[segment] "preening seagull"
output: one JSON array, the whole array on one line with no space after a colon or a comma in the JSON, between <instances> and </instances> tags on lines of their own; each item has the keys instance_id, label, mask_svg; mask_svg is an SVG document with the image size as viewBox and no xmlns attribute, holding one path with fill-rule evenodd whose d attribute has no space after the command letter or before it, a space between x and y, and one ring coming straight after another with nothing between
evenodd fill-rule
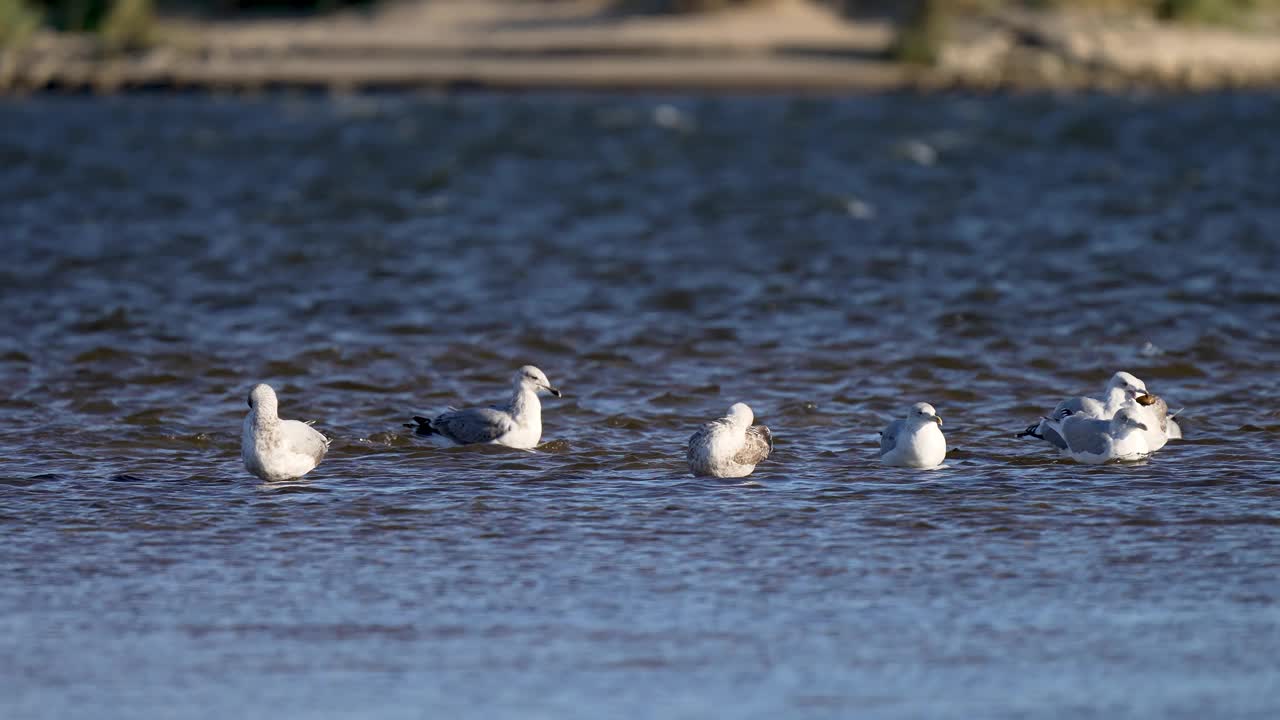
<instances>
[{"instance_id":1,"label":"preening seagull","mask_svg":"<svg viewBox=\"0 0 1280 720\"><path fill-rule=\"evenodd\" d=\"M1019 433L1018 437L1034 437L1050 443L1060 450L1066 451L1064 441L1048 424L1053 421L1061 422L1068 416L1102 420L1110 420L1123 407L1133 411L1136 417L1147 429L1144 433L1148 452L1153 452L1162 448L1168 440L1182 437L1180 428L1173 418L1176 413L1169 413L1164 400L1149 393L1144 382L1130 373L1122 371L1116 373L1110 378L1101 400L1087 397L1078 397L1063 399L1049 416Z\"/></svg>"},{"instance_id":2,"label":"preening seagull","mask_svg":"<svg viewBox=\"0 0 1280 720\"><path fill-rule=\"evenodd\" d=\"M1111 419L1123 406L1141 396L1147 394L1147 389L1145 383L1128 372L1120 371L1114 374L1107 384L1102 401L1102 412L1096 416L1100 419Z\"/></svg>"},{"instance_id":3,"label":"preening seagull","mask_svg":"<svg viewBox=\"0 0 1280 720\"><path fill-rule=\"evenodd\" d=\"M450 409L432 418L413 416L414 424L405 425L416 430L417 434L426 436L435 444L445 446L473 444L496 444L521 449L532 449L539 443L542 432L540 393L561 397L561 392L551 385L544 372L530 364L518 369L512 377L513 393L506 406L491 408Z\"/></svg>"},{"instance_id":4,"label":"preening seagull","mask_svg":"<svg viewBox=\"0 0 1280 720\"><path fill-rule=\"evenodd\" d=\"M1092 398L1077 396L1061 400L1048 417L1042 417L1039 422L1028 427L1016 437L1032 437L1046 441L1058 449L1065 451L1067 446L1065 442L1054 428L1049 425L1053 421L1060 422L1069 416L1076 415L1083 417L1097 418L1101 414L1102 404Z\"/></svg>"},{"instance_id":5,"label":"preening seagull","mask_svg":"<svg viewBox=\"0 0 1280 720\"><path fill-rule=\"evenodd\" d=\"M248 397L249 411L244 420L242 431L242 459L247 470L265 481L275 481L293 479L301 477L316 467L326 454L330 440L307 424L296 420L283 420L278 415L278 401L275 391L267 384L257 384L251 390Z\"/></svg>"},{"instance_id":6,"label":"preening seagull","mask_svg":"<svg viewBox=\"0 0 1280 720\"><path fill-rule=\"evenodd\" d=\"M1141 411L1139 418L1148 428L1145 435L1150 451L1154 452L1160 449L1171 439L1180 439L1182 436L1180 427L1174 418L1177 413L1170 413L1166 401L1159 396L1148 393L1136 398L1136 405Z\"/></svg>"},{"instance_id":7,"label":"preening seagull","mask_svg":"<svg viewBox=\"0 0 1280 720\"><path fill-rule=\"evenodd\" d=\"M724 478L735 478L749 476L758 464L767 458L773 447L772 436L768 427L761 425L753 425L754 415L750 407L743 403L734 403L724 417L709 422L700 427L688 440L687 459L691 473L696 476L710 476Z\"/></svg>"},{"instance_id":8,"label":"preening seagull","mask_svg":"<svg viewBox=\"0 0 1280 720\"><path fill-rule=\"evenodd\" d=\"M1143 459L1151 453L1144 438L1148 427L1140 420L1138 412L1133 407L1123 407L1109 420L1094 419L1078 415L1069 415L1063 421L1050 420L1048 426L1062 438L1066 446L1063 450L1063 454L1085 464L1101 464L1111 462L1125 462Z\"/></svg>"},{"instance_id":9,"label":"preening seagull","mask_svg":"<svg viewBox=\"0 0 1280 720\"><path fill-rule=\"evenodd\" d=\"M941 430L942 421L931 404L921 402L911 406L905 418L891 422L881 434L879 455L881 462L890 465L906 467L931 468L940 465L945 458L947 449L945 439Z\"/></svg>"}]
</instances>

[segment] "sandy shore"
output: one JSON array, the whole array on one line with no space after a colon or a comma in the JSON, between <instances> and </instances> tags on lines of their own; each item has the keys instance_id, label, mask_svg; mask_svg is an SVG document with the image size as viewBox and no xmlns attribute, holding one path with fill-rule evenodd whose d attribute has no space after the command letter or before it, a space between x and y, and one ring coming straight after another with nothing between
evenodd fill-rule
<instances>
[{"instance_id":1,"label":"sandy shore","mask_svg":"<svg viewBox=\"0 0 1280 720\"><path fill-rule=\"evenodd\" d=\"M1058 89L1145 87L1175 89L1280 86L1280 24L1249 30L1164 25L1139 18L1057 13L1010 13L967 21L952 32L936 68L908 66L888 60L895 31L888 21L852 21L803 0L785 0L769 6L692 16L622 16L609 12L604 0L573 0L555 3L513 3L496 0L437 1L391 5L371 14L351 13L319 18L218 23L163 22L152 50L109 55L90 37L39 35L23 48L0 53L0 90L14 91L152 88L245 90L292 87L341 91L464 87L711 91L787 91L838 92L945 87Z\"/></svg>"}]
</instances>

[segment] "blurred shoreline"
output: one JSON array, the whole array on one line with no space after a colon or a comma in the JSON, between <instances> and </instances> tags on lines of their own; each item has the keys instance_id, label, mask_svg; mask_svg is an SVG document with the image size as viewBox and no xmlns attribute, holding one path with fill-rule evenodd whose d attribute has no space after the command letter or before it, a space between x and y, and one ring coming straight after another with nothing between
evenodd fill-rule
<instances>
[{"instance_id":1,"label":"blurred shoreline","mask_svg":"<svg viewBox=\"0 0 1280 720\"><path fill-rule=\"evenodd\" d=\"M1280 23L1271 17L1258 28L1171 24L1132 14L1073 11L1000 11L952 22L932 65L917 65L892 59L899 28L888 18L849 18L805 0L791 0L693 15L622 15L601 0L511 3L500 0L472 0L465 2L415 2L308 18L219 21L161 19L144 47L110 50L95 36L39 32L20 45L0 51L0 94L49 91L111 92L134 89L246 91L293 88L339 92L462 88L833 93L903 90L1122 90L1135 88L1174 91L1280 87Z\"/></svg>"}]
</instances>

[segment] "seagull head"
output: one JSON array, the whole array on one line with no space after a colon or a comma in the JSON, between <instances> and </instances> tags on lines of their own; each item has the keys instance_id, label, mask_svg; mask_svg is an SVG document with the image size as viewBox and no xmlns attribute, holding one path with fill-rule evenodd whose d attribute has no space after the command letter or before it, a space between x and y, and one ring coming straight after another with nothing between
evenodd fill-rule
<instances>
[{"instance_id":1,"label":"seagull head","mask_svg":"<svg viewBox=\"0 0 1280 720\"><path fill-rule=\"evenodd\" d=\"M528 388L537 394L550 394L556 397L562 397L561 391L551 385L545 373L535 366L526 365L518 369L514 377L514 383L518 389Z\"/></svg>"},{"instance_id":2,"label":"seagull head","mask_svg":"<svg viewBox=\"0 0 1280 720\"><path fill-rule=\"evenodd\" d=\"M747 404L739 402L734 404L730 407L726 417L736 426L744 428L750 427L754 421L754 415L752 410Z\"/></svg>"},{"instance_id":3,"label":"seagull head","mask_svg":"<svg viewBox=\"0 0 1280 720\"><path fill-rule=\"evenodd\" d=\"M1134 399L1139 396L1147 394L1145 383L1128 372L1121 371L1114 374L1110 380L1107 387L1108 391L1118 388L1124 392L1126 399Z\"/></svg>"},{"instance_id":4,"label":"seagull head","mask_svg":"<svg viewBox=\"0 0 1280 720\"><path fill-rule=\"evenodd\" d=\"M1118 432L1127 428L1131 428L1143 431L1148 431L1148 426L1143 423L1132 409L1128 408L1122 408L1113 416L1111 425L1113 432Z\"/></svg>"},{"instance_id":5,"label":"seagull head","mask_svg":"<svg viewBox=\"0 0 1280 720\"><path fill-rule=\"evenodd\" d=\"M276 393L269 385L260 383L254 386L250 391L247 399L247 403L251 410L262 415L271 416L276 414L278 405Z\"/></svg>"},{"instance_id":6,"label":"seagull head","mask_svg":"<svg viewBox=\"0 0 1280 720\"><path fill-rule=\"evenodd\" d=\"M942 419L938 416L934 407L927 403L920 402L911 406L907 418L910 422L922 424L930 422L934 422L941 428L943 424Z\"/></svg>"}]
</instances>

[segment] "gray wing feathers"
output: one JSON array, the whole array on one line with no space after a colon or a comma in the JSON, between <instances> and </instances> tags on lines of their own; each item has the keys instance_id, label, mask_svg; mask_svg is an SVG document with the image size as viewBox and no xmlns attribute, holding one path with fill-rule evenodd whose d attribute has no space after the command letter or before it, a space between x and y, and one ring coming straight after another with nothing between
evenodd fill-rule
<instances>
[{"instance_id":1,"label":"gray wing feathers","mask_svg":"<svg viewBox=\"0 0 1280 720\"><path fill-rule=\"evenodd\" d=\"M699 449L706 443L706 439L711 428L711 424L705 424L698 429L689 439L687 450L687 459L690 464L696 462L696 455Z\"/></svg>"},{"instance_id":2,"label":"gray wing feathers","mask_svg":"<svg viewBox=\"0 0 1280 720\"><path fill-rule=\"evenodd\" d=\"M444 412L431 421L431 428L456 442L464 444L492 442L514 429L515 425L509 414L503 411L487 408L473 408Z\"/></svg>"},{"instance_id":3,"label":"gray wing feathers","mask_svg":"<svg viewBox=\"0 0 1280 720\"><path fill-rule=\"evenodd\" d=\"M1080 397L1079 411L1096 418L1101 417L1104 413L1104 407L1103 403L1093 398L1087 397Z\"/></svg>"},{"instance_id":4,"label":"gray wing feathers","mask_svg":"<svg viewBox=\"0 0 1280 720\"><path fill-rule=\"evenodd\" d=\"M295 452L309 456L319 463L326 453L330 443L329 439L308 424L294 420L283 421L282 425L287 436L289 445Z\"/></svg>"},{"instance_id":5,"label":"gray wing feathers","mask_svg":"<svg viewBox=\"0 0 1280 720\"><path fill-rule=\"evenodd\" d=\"M1064 450L1068 449L1068 444L1064 438L1060 435L1056 428L1048 423L1041 424L1041 434L1043 439L1053 445L1060 450Z\"/></svg>"},{"instance_id":6,"label":"gray wing feathers","mask_svg":"<svg viewBox=\"0 0 1280 720\"><path fill-rule=\"evenodd\" d=\"M735 462L742 465L755 465L767 458L772 449L772 436L770 430L765 426L759 425L750 427L746 430L744 446L734 457Z\"/></svg>"},{"instance_id":7,"label":"gray wing feathers","mask_svg":"<svg viewBox=\"0 0 1280 720\"><path fill-rule=\"evenodd\" d=\"M1107 441L1110 425L1109 421L1078 418L1072 416L1061 424L1062 436L1071 451L1078 453L1086 453L1100 455L1107 453Z\"/></svg>"},{"instance_id":8,"label":"gray wing feathers","mask_svg":"<svg viewBox=\"0 0 1280 720\"><path fill-rule=\"evenodd\" d=\"M1078 397L1072 397L1070 398L1065 398L1056 405L1050 417L1054 419L1061 420L1068 416L1064 411L1069 410L1071 414L1092 414L1087 411L1085 402L1088 398Z\"/></svg>"},{"instance_id":9,"label":"gray wing feathers","mask_svg":"<svg viewBox=\"0 0 1280 720\"><path fill-rule=\"evenodd\" d=\"M891 422L881 434L879 456L883 457L886 454L892 451L896 446L899 434L904 424L903 420L899 419Z\"/></svg>"}]
</instances>

